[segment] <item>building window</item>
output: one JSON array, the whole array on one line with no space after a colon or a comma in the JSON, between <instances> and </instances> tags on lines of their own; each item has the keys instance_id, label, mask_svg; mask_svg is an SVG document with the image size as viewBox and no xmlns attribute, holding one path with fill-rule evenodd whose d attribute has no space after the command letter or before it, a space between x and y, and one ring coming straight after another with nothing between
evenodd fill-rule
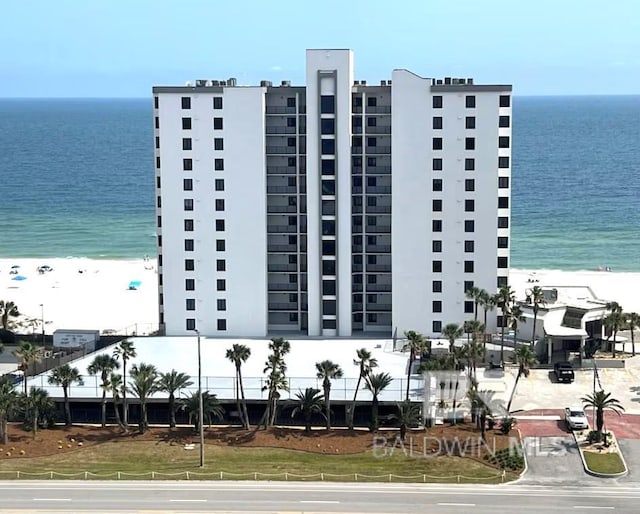
<instances>
[{"instance_id":1,"label":"building window","mask_svg":"<svg viewBox=\"0 0 640 514\"><path fill-rule=\"evenodd\" d=\"M464 287L463 292L466 296L466 294L472 287L474 287L474 281L472 280L466 280L468 281L464 281Z\"/></svg>"},{"instance_id":2,"label":"building window","mask_svg":"<svg viewBox=\"0 0 640 514\"><path fill-rule=\"evenodd\" d=\"M195 289L195 280L193 279L185 279L185 290L190 291L194 291Z\"/></svg>"},{"instance_id":3,"label":"building window","mask_svg":"<svg viewBox=\"0 0 640 514\"><path fill-rule=\"evenodd\" d=\"M224 169L224 159L220 158L216 158L215 160L214 158L214 170L217 171L223 171Z\"/></svg>"},{"instance_id":4,"label":"building window","mask_svg":"<svg viewBox=\"0 0 640 514\"><path fill-rule=\"evenodd\" d=\"M475 228L475 224L474 220L465 220L464 224L464 228L466 233L473 233Z\"/></svg>"},{"instance_id":5,"label":"building window","mask_svg":"<svg viewBox=\"0 0 640 514\"><path fill-rule=\"evenodd\" d=\"M181 100L181 105L182 109L191 109L191 98L189 97L182 97Z\"/></svg>"},{"instance_id":6,"label":"building window","mask_svg":"<svg viewBox=\"0 0 640 514\"><path fill-rule=\"evenodd\" d=\"M433 158L432 163L432 167L433 171L442 171L443 167L443 162L442 158Z\"/></svg>"},{"instance_id":7,"label":"building window","mask_svg":"<svg viewBox=\"0 0 640 514\"><path fill-rule=\"evenodd\" d=\"M501 168L509 168L510 164L510 158L508 157L499 157L498 162L498 167Z\"/></svg>"},{"instance_id":8,"label":"building window","mask_svg":"<svg viewBox=\"0 0 640 514\"><path fill-rule=\"evenodd\" d=\"M336 300L323 300L322 302L323 314L326 315L335 315L336 313Z\"/></svg>"},{"instance_id":9,"label":"building window","mask_svg":"<svg viewBox=\"0 0 640 514\"><path fill-rule=\"evenodd\" d=\"M466 192L470 192L475 191L475 180L473 179L465 179L465 190Z\"/></svg>"},{"instance_id":10,"label":"building window","mask_svg":"<svg viewBox=\"0 0 640 514\"><path fill-rule=\"evenodd\" d=\"M377 98L374 96L371 96L367 97L367 106L370 107L376 107L377 105Z\"/></svg>"},{"instance_id":11,"label":"building window","mask_svg":"<svg viewBox=\"0 0 640 514\"><path fill-rule=\"evenodd\" d=\"M223 118L219 117L215 117L213 120L213 126L214 130L222 130L223 128Z\"/></svg>"},{"instance_id":12,"label":"building window","mask_svg":"<svg viewBox=\"0 0 640 514\"><path fill-rule=\"evenodd\" d=\"M156 167L158 170L161 166L160 165L160 157L156 157Z\"/></svg>"},{"instance_id":13,"label":"building window","mask_svg":"<svg viewBox=\"0 0 640 514\"><path fill-rule=\"evenodd\" d=\"M187 299L186 300L186 310L189 311L195 311L196 305L195 299L189 298Z\"/></svg>"},{"instance_id":14,"label":"building window","mask_svg":"<svg viewBox=\"0 0 640 514\"><path fill-rule=\"evenodd\" d=\"M433 96L432 99L432 107L435 109L439 109L443 107L443 97L441 96Z\"/></svg>"},{"instance_id":15,"label":"building window","mask_svg":"<svg viewBox=\"0 0 640 514\"><path fill-rule=\"evenodd\" d=\"M193 163L191 158L184 158L183 161L183 170L186 171L192 171L193 167Z\"/></svg>"},{"instance_id":16,"label":"building window","mask_svg":"<svg viewBox=\"0 0 640 514\"><path fill-rule=\"evenodd\" d=\"M432 280L432 292L437 293L441 293L442 291L442 281L438 280L434 280L433 282Z\"/></svg>"},{"instance_id":17,"label":"building window","mask_svg":"<svg viewBox=\"0 0 640 514\"><path fill-rule=\"evenodd\" d=\"M442 179L433 179L432 182L432 190L435 192L441 192L443 189L443 184Z\"/></svg>"},{"instance_id":18,"label":"building window","mask_svg":"<svg viewBox=\"0 0 640 514\"><path fill-rule=\"evenodd\" d=\"M509 218L507 217L498 217L498 228L508 228L509 226Z\"/></svg>"},{"instance_id":19,"label":"building window","mask_svg":"<svg viewBox=\"0 0 640 514\"><path fill-rule=\"evenodd\" d=\"M432 122L432 128L436 130L444 128L443 127L443 118L440 116L434 116Z\"/></svg>"},{"instance_id":20,"label":"building window","mask_svg":"<svg viewBox=\"0 0 640 514\"><path fill-rule=\"evenodd\" d=\"M435 333L441 333L442 329L442 321L437 320L433 320L435 321L432 321L432 332Z\"/></svg>"},{"instance_id":21,"label":"building window","mask_svg":"<svg viewBox=\"0 0 640 514\"><path fill-rule=\"evenodd\" d=\"M509 197L499 197L498 200L498 208L509 208Z\"/></svg>"},{"instance_id":22,"label":"building window","mask_svg":"<svg viewBox=\"0 0 640 514\"><path fill-rule=\"evenodd\" d=\"M325 275L335 275L336 273L335 265L335 261L333 260L323 260L322 263L322 274Z\"/></svg>"},{"instance_id":23,"label":"building window","mask_svg":"<svg viewBox=\"0 0 640 514\"><path fill-rule=\"evenodd\" d=\"M504 276L500 276L498 277L497 278L497 288L499 289L503 287L507 286L508 282L508 277Z\"/></svg>"},{"instance_id":24,"label":"building window","mask_svg":"<svg viewBox=\"0 0 640 514\"><path fill-rule=\"evenodd\" d=\"M320 110L321 114L335 114L335 96L331 95L321 95L321 101Z\"/></svg>"},{"instance_id":25,"label":"building window","mask_svg":"<svg viewBox=\"0 0 640 514\"><path fill-rule=\"evenodd\" d=\"M432 301L432 312L435 313L441 313L442 311L442 302L439 300L434 300L436 301Z\"/></svg>"},{"instance_id":26,"label":"building window","mask_svg":"<svg viewBox=\"0 0 640 514\"><path fill-rule=\"evenodd\" d=\"M322 200L322 215L335 215L335 201L333 200Z\"/></svg>"},{"instance_id":27,"label":"building window","mask_svg":"<svg viewBox=\"0 0 640 514\"><path fill-rule=\"evenodd\" d=\"M442 220L432 220L432 231L435 232L442 232Z\"/></svg>"},{"instance_id":28,"label":"building window","mask_svg":"<svg viewBox=\"0 0 640 514\"><path fill-rule=\"evenodd\" d=\"M432 252L434 253L438 253L442 252L442 241L440 240L433 240L432 243Z\"/></svg>"},{"instance_id":29,"label":"building window","mask_svg":"<svg viewBox=\"0 0 640 514\"><path fill-rule=\"evenodd\" d=\"M295 128L296 126L296 118L294 117L288 117L287 120L287 127L291 128Z\"/></svg>"},{"instance_id":30,"label":"building window","mask_svg":"<svg viewBox=\"0 0 640 514\"><path fill-rule=\"evenodd\" d=\"M510 117L508 116L500 116L499 119L499 127L504 128L508 128L510 125Z\"/></svg>"},{"instance_id":31,"label":"building window","mask_svg":"<svg viewBox=\"0 0 640 514\"><path fill-rule=\"evenodd\" d=\"M510 138L507 136L500 136L499 139L499 145L498 143L499 148L509 148L510 146Z\"/></svg>"},{"instance_id":32,"label":"building window","mask_svg":"<svg viewBox=\"0 0 640 514\"><path fill-rule=\"evenodd\" d=\"M226 261L223 259L217 259L216 262L216 271L221 272L226 271Z\"/></svg>"},{"instance_id":33,"label":"building window","mask_svg":"<svg viewBox=\"0 0 640 514\"><path fill-rule=\"evenodd\" d=\"M217 322L217 330L220 331L226 331L227 329L227 323L226 319L218 319Z\"/></svg>"},{"instance_id":34,"label":"building window","mask_svg":"<svg viewBox=\"0 0 640 514\"><path fill-rule=\"evenodd\" d=\"M224 252L226 249L226 247L225 240L221 239L217 239L219 240L216 240L216 251L220 252Z\"/></svg>"},{"instance_id":35,"label":"building window","mask_svg":"<svg viewBox=\"0 0 640 514\"><path fill-rule=\"evenodd\" d=\"M194 204L193 199L184 199L183 204L184 202L184 210L187 211L193 211L194 207Z\"/></svg>"},{"instance_id":36,"label":"building window","mask_svg":"<svg viewBox=\"0 0 640 514\"><path fill-rule=\"evenodd\" d=\"M497 247L500 248L508 248L509 246L509 238L504 236L500 236L497 240Z\"/></svg>"},{"instance_id":37,"label":"building window","mask_svg":"<svg viewBox=\"0 0 640 514\"><path fill-rule=\"evenodd\" d=\"M472 95L468 95L465 99L465 104L466 108L475 108L476 106L476 97Z\"/></svg>"},{"instance_id":38,"label":"building window","mask_svg":"<svg viewBox=\"0 0 640 514\"><path fill-rule=\"evenodd\" d=\"M465 171L474 171L475 169L475 159L473 158L465 158Z\"/></svg>"},{"instance_id":39,"label":"building window","mask_svg":"<svg viewBox=\"0 0 640 514\"><path fill-rule=\"evenodd\" d=\"M322 195L335 195L335 181L333 180L322 180Z\"/></svg>"},{"instance_id":40,"label":"building window","mask_svg":"<svg viewBox=\"0 0 640 514\"><path fill-rule=\"evenodd\" d=\"M475 312L475 306L473 301L465 301L464 304L464 313L471 314Z\"/></svg>"},{"instance_id":41,"label":"building window","mask_svg":"<svg viewBox=\"0 0 640 514\"><path fill-rule=\"evenodd\" d=\"M334 155L335 153L335 140L333 139L322 139L321 142L321 153L324 155Z\"/></svg>"},{"instance_id":42,"label":"building window","mask_svg":"<svg viewBox=\"0 0 640 514\"><path fill-rule=\"evenodd\" d=\"M159 129L159 123L160 125L159 119L160 118L156 116L155 119L155 129Z\"/></svg>"},{"instance_id":43,"label":"building window","mask_svg":"<svg viewBox=\"0 0 640 514\"><path fill-rule=\"evenodd\" d=\"M321 171L322 175L335 175L335 160L327 159L325 159L321 161Z\"/></svg>"},{"instance_id":44,"label":"building window","mask_svg":"<svg viewBox=\"0 0 640 514\"><path fill-rule=\"evenodd\" d=\"M472 199L466 199L465 202L465 212L474 212L475 210L475 201Z\"/></svg>"},{"instance_id":45,"label":"building window","mask_svg":"<svg viewBox=\"0 0 640 514\"><path fill-rule=\"evenodd\" d=\"M497 258L497 267L500 268L508 268L508 257L504 256L502 256Z\"/></svg>"},{"instance_id":46,"label":"building window","mask_svg":"<svg viewBox=\"0 0 640 514\"><path fill-rule=\"evenodd\" d=\"M223 191L225 190L224 179L215 179L215 183L214 181L215 187L215 191Z\"/></svg>"},{"instance_id":47,"label":"building window","mask_svg":"<svg viewBox=\"0 0 640 514\"><path fill-rule=\"evenodd\" d=\"M225 291L226 289L226 280L224 279L217 279L216 282L216 290L219 291Z\"/></svg>"},{"instance_id":48,"label":"building window","mask_svg":"<svg viewBox=\"0 0 640 514\"><path fill-rule=\"evenodd\" d=\"M476 127L476 118L472 116L470 116L465 118L465 125L466 129L475 129Z\"/></svg>"},{"instance_id":49,"label":"building window","mask_svg":"<svg viewBox=\"0 0 640 514\"><path fill-rule=\"evenodd\" d=\"M335 235L335 221L333 220L322 220L322 234L325 235Z\"/></svg>"},{"instance_id":50,"label":"building window","mask_svg":"<svg viewBox=\"0 0 640 514\"><path fill-rule=\"evenodd\" d=\"M439 137L434 137L432 141L432 149L435 150L442 150L443 146L443 139Z\"/></svg>"},{"instance_id":51,"label":"building window","mask_svg":"<svg viewBox=\"0 0 640 514\"><path fill-rule=\"evenodd\" d=\"M214 97L213 100L213 109L216 110L221 110L223 107L223 98L221 97Z\"/></svg>"},{"instance_id":52,"label":"building window","mask_svg":"<svg viewBox=\"0 0 640 514\"><path fill-rule=\"evenodd\" d=\"M440 199L436 199L432 200L432 210L435 212L441 212L442 210L442 200Z\"/></svg>"},{"instance_id":53,"label":"building window","mask_svg":"<svg viewBox=\"0 0 640 514\"><path fill-rule=\"evenodd\" d=\"M322 243L322 254L325 256L331 256L335 255L336 249L335 240L323 240Z\"/></svg>"},{"instance_id":54,"label":"building window","mask_svg":"<svg viewBox=\"0 0 640 514\"><path fill-rule=\"evenodd\" d=\"M182 141L182 149L187 151L192 150L192 139L190 138L183 138Z\"/></svg>"},{"instance_id":55,"label":"building window","mask_svg":"<svg viewBox=\"0 0 640 514\"><path fill-rule=\"evenodd\" d=\"M218 299L217 302L217 310L220 311L226 311L226 299Z\"/></svg>"},{"instance_id":56,"label":"building window","mask_svg":"<svg viewBox=\"0 0 640 514\"><path fill-rule=\"evenodd\" d=\"M335 319L323 319L322 322L322 328L325 329L336 329L337 323Z\"/></svg>"},{"instance_id":57,"label":"building window","mask_svg":"<svg viewBox=\"0 0 640 514\"><path fill-rule=\"evenodd\" d=\"M190 251L188 252L194 251L194 240L192 239L185 239L184 242L184 247L185 251Z\"/></svg>"},{"instance_id":58,"label":"building window","mask_svg":"<svg viewBox=\"0 0 640 514\"><path fill-rule=\"evenodd\" d=\"M465 149L468 150L474 150L475 148L475 138L473 137L469 137L465 138Z\"/></svg>"},{"instance_id":59,"label":"building window","mask_svg":"<svg viewBox=\"0 0 640 514\"><path fill-rule=\"evenodd\" d=\"M157 109L159 108L159 99L156 95L154 98L154 108Z\"/></svg>"},{"instance_id":60,"label":"building window","mask_svg":"<svg viewBox=\"0 0 640 514\"><path fill-rule=\"evenodd\" d=\"M222 151L224 148L224 142L223 138L214 138L214 150L218 151Z\"/></svg>"},{"instance_id":61,"label":"building window","mask_svg":"<svg viewBox=\"0 0 640 514\"><path fill-rule=\"evenodd\" d=\"M367 117L367 126L370 127L376 127L377 125L377 118L375 117Z\"/></svg>"},{"instance_id":62,"label":"building window","mask_svg":"<svg viewBox=\"0 0 640 514\"><path fill-rule=\"evenodd\" d=\"M321 134L326 135L331 135L335 134L335 120L332 118L323 118L325 119L321 119Z\"/></svg>"},{"instance_id":63,"label":"building window","mask_svg":"<svg viewBox=\"0 0 640 514\"><path fill-rule=\"evenodd\" d=\"M323 280L322 283L323 290L322 294L325 295L335 295L336 293L336 281L334 280Z\"/></svg>"},{"instance_id":64,"label":"building window","mask_svg":"<svg viewBox=\"0 0 640 514\"><path fill-rule=\"evenodd\" d=\"M192 219L185 219L184 222L184 230L187 231L193 231L194 229L194 220Z\"/></svg>"},{"instance_id":65,"label":"building window","mask_svg":"<svg viewBox=\"0 0 640 514\"><path fill-rule=\"evenodd\" d=\"M160 148L160 139L157 135L155 138L155 148L158 149Z\"/></svg>"},{"instance_id":66,"label":"building window","mask_svg":"<svg viewBox=\"0 0 640 514\"><path fill-rule=\"evenodd\" d=\"M195 269L195 261L192 259L185 259L185 271L194 271Z\"/></svg>"},{"instance_id":67,"label":"building window","mask_svg":"<svg viewBox=\"0 0 640 514\"><path fill-rule=\"evenodd\" d=\"M185 117L186 118L182 118L182 129L185 130L190 130L192 127L192 122L191 118Z\"/></svg>"},{"instance_id":68,"label":"building window","mask_svg":"<svg viewBox=\"0 0 640 514\"><path fill-rule=\"evenodd\" d=\"M474 241L472 240L465 240L464 243L464 250L466 253L470 253L474 252Z\"/></svg>"},{"instance_id":69,"label":"building window","mask_svg":"<svg viewBox=\"0 0 640 514\"><path fill-rule=\"evenodd\" d=\"M225 220L221 219L216 219L215 222L215 227L216 231L224 231L225 229Z\"/></svg>"},{"instance_id":70,"label":"building window","mask_svg":"<svg viewBox=\"0 0 640 514\"><path fill-rule=\"evenodd\" d=\"M296 98L294 97L287 97L287 107L291 108L295 108L296 106Z\"/></svg>"},{"instance_id":71,"label":"building window","mask_svg":"<svg viewBox=\"0 0 640 514\"><path fill-rule=\"evenodd\" d=\"M367 137L367 146L370 147L376 147L377 145L377 141L376 137Z\"/></svg>"},{"instance_id":72,"label":"building window","mask_svg":"<svg viewBox=\"0 0 640 514\"><path fill-rule=\"evenodd\" d=\"M196 328L196 320L192 318L187 318L186 321L186 330L190 331L194 331Z\"/></svg>"},{"instance_id":73,"label":"building window","mask_svg":"<svg viewBox=\"0 0 640 514\"><path fill-rule=\"evenodd\" d=\"M436 260L432 261L432 272L437 273L443 272L442 271L442 261L440 260Z\"/></svg>"},{"instance_id":74,"label":"building window","mask_svg":"<svg viewBox=\"0 0 640 514\"><path fill-rule=\"evenodd\" d=\"M157 208L161 208L161 196L157 196Z\"/></svg>"},{"instance_id":75,"label":"building window","mask_svg":"<svg viewBox=\"0 0 640 514\"><path fill-rule=\"evenodd\" d=\"M509 177L499 177L498 180L498 186L499 188L504 189L509 188Z\"/></svg>"},{"instance_id":76,"label":"building window","mask_svg":"<svg viewBox=\"0 0 640 514\"><path fill-rule=\"evenodd\" d=\"M162 218L159 214L157 217L157 227L162 227Z\"/></svg>"},{"instance_id":77,"label":"building window","mask_svg":"<svg viewBox=\"0 0 640 514\"><path fill-rule=\"evenodd\" d=\"M224 211L225 209L225 203L224 199L216 199L215 202L215 210L218 211Z\"/></svg>"},{"instance_id":78,"label":"building window","mask_svg":"<svg viewBox=\"0 0 640 514\"><path fill-rule=\"evenodd\" d=\"M156 177L156 185L157 189L160 189L161 187L161 177Z\"/></svg>"},{"instance_id":79,"label":"building window","mask_svg":"<svg viewBox=\"0 0 640 514\"><path fill-rule=\"evenodd\" d=\"M502 107L510 107L510 96L508 95L500 95L499 100L499 106Z\"/></svg>"},{"instance_id":80,"label":"building window","mask_svg":"<svg viewBox=\"0 0 640 514\"><path fill-rule=\"evenodd\" d=\"M464 261L464 272L467 273L473 273L474 271L474 261Z\"/></svg>"}]
</instances>

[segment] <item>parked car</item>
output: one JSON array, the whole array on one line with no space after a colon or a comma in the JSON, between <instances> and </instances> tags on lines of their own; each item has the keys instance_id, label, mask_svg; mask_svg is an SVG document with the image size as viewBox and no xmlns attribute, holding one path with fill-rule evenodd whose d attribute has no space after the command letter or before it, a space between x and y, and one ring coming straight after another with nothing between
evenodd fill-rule
<instances>
[{"instance_id":1,"label":"parked car","mask_svg":"<svg viewBox=\"0 0 640 514\"><path fill-rule=\"evenodd\" d=\"M570 430L578 430L589 429L588 421L583 409L577 406L575 407L569 407L565 408L565 420Z\"/></svg>"},{"instance_id":2,"label":"parked car","mask_svg":"<svg viewBox=\"0 0 640 514\"><path fill-rule=\"evenodd\" d=\"M575 377L572 365L568 362L558 362L554 364L554 372L557 379L560 382L570 383L574 381Z\"/></svg>"}]
</instances>

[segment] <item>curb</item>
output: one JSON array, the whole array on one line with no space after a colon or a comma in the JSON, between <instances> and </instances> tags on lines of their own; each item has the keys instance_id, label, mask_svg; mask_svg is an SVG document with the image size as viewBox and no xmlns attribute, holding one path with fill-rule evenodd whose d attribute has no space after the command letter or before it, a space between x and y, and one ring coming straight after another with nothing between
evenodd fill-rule
<instances>
[{"instance_id":1,"label":"curb","mask_svg":"<svg viewBox=\"0 0 640 514\"><path fill-rule=\"evenodd\" d=\"M521 446L522 453L524 462L524 468L519 477L514 480L501 484L506 486L507 485L516 484L520 481L523 480L528 470L528 462L526 453L527 453L524 442L524 438L523 438L519 428L517 426L515 429L518 433L520 438Z\"/></svg>"},{"instance_id":2,"label":"curb","mask_svg":"<svg viewBox=\"0 0 640 514\"><path fill-rule=\"evenodd\" d=\"M587 465L586 461L584 457L584 452L582 449L574 431L572 431L573 436L576 443L583 466L586 473L592 476L600 478L618 478L626 476L628 473L628 467L625 459L614 433L610 430L608 431L616 445L618 449L618 454L621 459L625 469L623 472L612 474L602 473L596 472L590 469Z\"/></svg>"}]
</instances>

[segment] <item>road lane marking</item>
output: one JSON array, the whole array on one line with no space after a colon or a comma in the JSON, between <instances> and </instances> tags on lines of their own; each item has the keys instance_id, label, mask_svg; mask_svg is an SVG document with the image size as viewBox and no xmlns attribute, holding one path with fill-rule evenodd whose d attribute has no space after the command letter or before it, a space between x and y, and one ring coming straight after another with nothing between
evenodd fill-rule
<instances>
[{"instance_id":1,"label":"road lane marking","mask_svg":"<svg viewBox=\"0 0 640 514\"><path fill-rule=\"evenodd\" d=\"M477 504L465 503L439 503L436 505L441 506L450 506L469 507L475 507L476 505Z\"/></svg>"},{"instance_id":2,"label":"road lane marking","mask_svg":"<svg viewBox=\"0 0 640 514\"><path fill-rule=\"evenodd\" d=\"M205 502L208 500L204 499L171 499L168 501L173 502Z\"/></svg>"},{"instance_id":3,"label":"road lane marking","mask_svg":"<svg viewBox=\"0 0 640 514\"><path fill-rule=\"evenodd\" d=\"M340 502L341 501L327 500L300 500L299 503L312 504L339 504Z\"/></svg>"},{"instance_id":4,"label":"road lane marking","mask_svg":"<svg viewBox=\"0 0 640 514\"><path fill-rule=\"evenodd\" d=\"M33 498L32 501L45 501L49 502L56 501L72 501L72 499L70 498Z\"/></svg>"},{"instance_id":5,"label":"road lane marking","mask_svg":"<svg viewBox=\"0 0 640 514\"><path fill-rule=\"evenodd\" d=\"M573 506L574 509L596 509L613 510L616 508L612 506Z\"/></svg>"}]
</instances>

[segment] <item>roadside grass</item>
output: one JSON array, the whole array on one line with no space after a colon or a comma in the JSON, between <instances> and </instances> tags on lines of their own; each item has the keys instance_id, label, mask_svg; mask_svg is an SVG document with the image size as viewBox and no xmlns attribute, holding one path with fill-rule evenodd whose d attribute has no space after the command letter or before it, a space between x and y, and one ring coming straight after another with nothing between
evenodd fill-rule
<instances>
[{"instance_id":1,"label":"roadside grass","mask_svg":"<svg viewBox=\"0 0 640 514\"><path fill-rule=\"evenodd\" d=\"M106 474L120 471L126 473L178 473L187 471L197 473L216 473L223 472L236 475L226 477L236 479L253 479L256 474L280 474L280 479L299 480L307 476L309 480L318 480L321 473L326 475L322 479L345 481L353 480L366 481L481 483L502 483L501 471L473 459L456 457L424 457L420 454L406 456L399 450L392 455L376 456L372 451L348 455L325 455L285 449L222 447L208 444L205 448L205 469L199 468L198 446L193 450L186 450L180 445L142 441L138 442L109 442L75 451L51 456L0 461L0 478L16 478L8 473L18 471L32 473L52 471L63 474L85 473ZM517 478L517 473L505 472L504 482ZM284 472L293 476L285 477ZM279 479L275 476L269 479Z\"/></svg>"},{"instance_id":2,"label":"roadside grass","mask_svg":"<svg viewBox=\"0 0 640 514\"><path fill-rule=\"evenodd\" d=\"M594 472L608 474L617 474L625 471L625 466L620 456L616 453L604 453L602 454L588 451L584 451L583 454L588 468Z\"/></svg>"}]
</instances>

